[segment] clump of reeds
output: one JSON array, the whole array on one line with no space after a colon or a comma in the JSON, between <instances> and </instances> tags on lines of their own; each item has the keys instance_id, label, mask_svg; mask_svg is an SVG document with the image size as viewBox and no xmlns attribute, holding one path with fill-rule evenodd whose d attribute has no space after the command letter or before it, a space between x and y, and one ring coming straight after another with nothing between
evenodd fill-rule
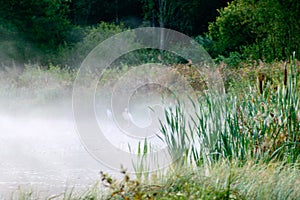
<instances>
[{"instance_id":1,"label":"clump of reeds","mask_svg":"<svg viewBox=\"0 0 300 200\"><path fill-rule=\"evenodd\" d=\"M231 93L224 96L217 93L205 93L200 97L198 102L194 102L195 108L195 115L191 116L181 112L182 109L180 104L173 112L166 112L166 124L162 124L162 132L169 147L169 152L175 157L187 157L185 161L199 166L203 164L210 166L213 163L224 158L229 160L236 159L242 163L249 159L253 159L257 161L263 160L269 162L274 159L284 161L288 163L294 163L299 162L300 154L300 103L298 83L299 72L294 57L293 57L288 67L283 74L284 79L283 83L276 84L276 88L271 82L265 82L265 79L258 79L260 87L257 88L250 86L247 93L237 95ZM186 145L186 140L191 140L191 145ZM192 122L187 124L186 121Z\"/></svg>"}]
</instances>

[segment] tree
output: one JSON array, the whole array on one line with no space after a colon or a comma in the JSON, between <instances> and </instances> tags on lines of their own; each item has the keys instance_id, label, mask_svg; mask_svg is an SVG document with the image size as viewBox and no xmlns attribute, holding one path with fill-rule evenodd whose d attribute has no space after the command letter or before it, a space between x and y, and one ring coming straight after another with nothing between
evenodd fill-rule
<instances>
[{"instance_id":1,"label":"tree","mask_svg":"<svg viewBox=\"0 0 300 200\"><path fill-rule=\"evenodd\" d=\"M11 23L17 27L19 32L24 35L27 39L36 44L40 47L46 49L53 49L64 42L67 36L68 31L71 27L68 18L67 20L68 8L68 1L62 0L41 0L37 1L27 0L13 0L9 1L1 0L0 16L4 23Z\"/></svg>"},{"instance_id":2,"label":"tree","mask_svg":"<svg viewBox=\"0 0 300 200\"><path fill-rule=\"evenodd\" d=\"M139 0L142 2L144 15L144 19L150 21L149 25L153 26L157 26L169 28L191 35L198 35L203 33L207 30L208 22L213 21L217 14L216 9L224 5L229 0L188 0L190 1L182 0Z\"/></svg>"},{"instance_id":3,"label":"tree","mask_svg":"<svg viewBox=\"0 0 300 200\"><path fill-rule=\"evenodd\" d=\"M209 34L215 42L215 49L218 49L218 53L227 56L232 52L238 52L251 59L263 59L261 60L271 61L275 59L286 59L291 55L293 51L296 51L299 57L300 51L300 38L299 34L300 30L300 21L298 20L300 15L300 2L296 0L262 0L258 1L252 0L235 0L226 7L219 10L220 15L214 22L209 25Z\"/></svg>"},{"instance_id":4,"label":"tree","mask_svg":"<svg viewBox=\"0 0 300 200\"><path fill-rule=\"evenodd\" d=\"M73 0L70 4L70 10L71 8L70 17L74 24L85 26L91 25L95 25L103 21L110 22L119 23L128 17L141 18L142 12L140 1L141 0L85 0Z\"/></svg>"},{"instance_id":5,"label":"tree","mask_svg":"<svg viewBox=\"0 0 300 200\"><path fill-rule=\"evenodd\" d=\"M55 53L60 46L68 42L69 36L69 31L71 30L72 26L68 18L69 6L69 0L41 0L37 1L29 0L12 0L8 1L4 0L0 0L1 7L0 8L0 32L3 37L0 38L0 44L1 50L5 52L1 57L5 60L13 60L16 62L21 63L28 62L29 60L37 62L45 62L47 55Z\"/></svg>"}]
</instances>

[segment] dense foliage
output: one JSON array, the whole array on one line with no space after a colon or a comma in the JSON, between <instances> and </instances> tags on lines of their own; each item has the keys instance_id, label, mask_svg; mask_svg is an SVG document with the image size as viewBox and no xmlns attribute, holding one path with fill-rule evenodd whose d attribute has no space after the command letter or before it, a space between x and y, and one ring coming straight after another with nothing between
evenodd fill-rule
<instances>
[{"instance_id":1,"label":"dense foliage","mask_svg":"<svg viewBox=\"0 0 300 200\"><path fill-rule=\"evenodd\" d=\"M67 17L69 10L67 2L68 1L60 0L51 1L47 0L33 1L29 0L13 1L7 1L1 0L1 7L0 11L1 21L1 25L4 25L10 22L17 30L19 32L31 42L38 45L43 48L55 48L59 44L63 43L67 36L67 32L70 27L70 23Z\"/></svg>"},{"instance_id":2,"label":"dense foliage","mask_svg":"<svg viewBox=\"0 0 300 200\"><path fill-rule=\"evenodd\" d=\"M117 29L124 30L125 27L132 28L142 26L156 26L174 29L194 37L214 58L235 65L242 60L255 60L259 59L269 62L275 60L286 60L291 53L296 52L296 57L300 55L300 19L300 2L296 0L263 0L259 1L251 0L216 0L212 1L204 0L175 1L171 0L116 0L112 2L107 0L59 0L51 1L47 0L33 1L29 0L11 1L0 0L0 55L1 63L6 64L12 60L21 64L29 62L47 63L51 62L57 64L77 66L72 57L66 58L66 54L70 56L70 51L91 39L89 31L96 29L103 33L107 30L103 25L99 25L102 21L115 24L112 26L122 26ZM98 40L92 38L92 43L98 43L110 35L105 33L103 38Z\"/></svg>"},{"instance_id":3,"label":"dense foliage","mask_svg":"<svg viewBox=\"0 0 300 200\"><path fill-rule=\"evenodd\" d=\"M300 23L299 19L300 13L300 2L296 0L262 0L258 1L252 0L235 0L226 7L219 10L220 15L215 22L211 23L209 27L209 34L215 42L213 47L216 55L220 55L229 56L238 54L232 54L232 52L237 52L242 57L252 59L262 59L270 62L275 59L286 59L295 51L298 56L300 55Z\"/></svg>"},{"instance_id":4,"label":"dense foliage","mask_svg":"<svg viewBox=\"0 0 300 200\"><path fill-rule=\"evenodd\" d=\"M207 29L208 22L213 21L217 14L216 9L222 6L225 6L228 1L224 0L192 0L188 1L182 0L141 0L143 6L144 16L145 19L148 20L149 25L153 26L157 26L169 28L185 33L189 35L196 35L204 33Z\"/></svg>"},{"instance_id":5,"label":"dense foliage","mask_svg":"<svg viewBox=\"0 0 300 200\"><path fill-rule=\"evenodd\" d=\"M115 24L111 26L122 26L118 29L124 30L124 26L131 28L142 26L161 26L177 30L192 36L197 36L207 30L208 22L213 21L217 13L216 9L224 5L227 0L201 1L196 0L188 1L184 1L164 0L160 1L152 0L117 0L113 1L103 0L90 0L86 1L80 0L46 0L34 1L30 0L10 1L0 0L0 58L2 64L8 65L13 61L24 66L24 63L33 62L44 64L52 63L64 65L74 65L74 62L65 62L61 63L62 60L74 60L73 58L65 57L72 50L91 38L89 32L95 29L103 33L108 29L99 30L104 26L100 25L103 22ZM92 42L96 44L102 41L104 37L98 41L96 38L92 38ZM107 37L111 35L105 33L103 36ZM74 67L79 66L76 62ZM84 51L82 55L86 55Z\"/></svg>"}]
</instances>

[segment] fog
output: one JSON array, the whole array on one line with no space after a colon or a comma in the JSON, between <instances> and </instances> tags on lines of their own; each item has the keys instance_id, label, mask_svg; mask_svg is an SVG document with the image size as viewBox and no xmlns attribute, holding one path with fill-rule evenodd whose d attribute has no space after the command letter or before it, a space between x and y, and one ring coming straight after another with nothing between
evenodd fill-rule
<instances>
[{"instance_id":1,"label":"fog","mask_svg":"<svg viewBox=\"0 0 300 200\"><path fill-rule=\"evenodd\" d=\"M60 193L68 189L76 188L80 191L84 191L93 184L100 178L99 172L106 169L89 154L84 148L75 130L75 126L72 113L71 89L70 85L64 87L54 76L51 83L47 78L47 85L38 81L43 77L49 77L50 75L37 70L38 74L25 80L26 72L21 72L21 70L9 71L0 71L0 199L9 198L13 195L18 194L19 187L24 192L33 191L41 196L49 196Z\"/></svg>"},{"instance_id":2,"label":"fog","mask_svg":"<svg viewBox=\"0 0 300 200\"><path fill-rule=\"evenodd\" d=\"M83 190L87 188L97 180L99 179L99 171L104 170L103 166L92 158L83 147L75 131L74 123L71 117L71 112L67 108L58 107L54 110L48 109L44 106L43 108L37 109L35 114L33 110L27 117L25 112L19 112L0 114L0 193L4 195L9 195L20 187L23 191L27 191L31 189L44 195L58 193L63 191L67 188L80 188Z\"/></svg>"},{"instance_id":3,"label":"fog","mask_svg":"<svg viewBox=\"0 0 300 200\"><path fill-rule=\"evenodd\" d=\"M120 176L120 173L109 168L93 158L84 146L76 130L72 107L72 81L66 84L54 75L38 69L33 68L28 71L17 70L8 72L0 71L0 198L9 198L13 195L17 195L20 188L23 192L32 191L40 196L46 197L61 193L74 187L76 192L84 191L91 187L94 183L100 179L99 171L105 171L115 176ZM97 121L103 132L106 138L113 146L129 153L128 144L134 149L141 140L118 132L119 127L114 120L120 119L120 116L111 117L109 112L113 112L113 110L107 110L102 101L99 105L95 105L96 111ZM132 120L135 125L141 128L148 126L152 123L151 116L151 112L145 112L147 105L140 105L134 101L130 106L131 112L135 112ZM161 148L163 143L157 138L152 138Z\"/></svg>"}]
</instances>

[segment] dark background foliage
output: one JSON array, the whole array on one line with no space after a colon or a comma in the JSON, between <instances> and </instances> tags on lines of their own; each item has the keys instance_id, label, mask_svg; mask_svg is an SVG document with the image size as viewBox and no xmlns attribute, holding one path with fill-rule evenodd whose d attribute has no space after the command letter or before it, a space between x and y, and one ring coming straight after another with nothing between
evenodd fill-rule
<instances>
[{"instance_id":1,"label":"dark background foliage","mask_svg":"<svg viewBox=\"0 0 300 200\"><path fill-rule=\"evenodd\" d=\"M6 65L12 61L18 63L37 62L42 64L51 63L74 66L79 62L78 53L83 57L93 48L93 44L97 44L107 37L126 29L147 26L155 26L173 29L194 37L216 60L255 60L260 59L265 61L286 60L295 50L296 56L300 56L300 2L296 0L233 0L139 0L25 0L0 0L0 57L1 63Z\"/></svg>"}]
</instances>

